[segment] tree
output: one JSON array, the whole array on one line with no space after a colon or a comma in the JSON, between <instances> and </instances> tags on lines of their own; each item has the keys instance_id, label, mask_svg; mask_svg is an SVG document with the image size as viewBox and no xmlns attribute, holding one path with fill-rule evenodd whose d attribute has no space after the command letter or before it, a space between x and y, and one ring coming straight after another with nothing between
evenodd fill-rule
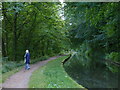
<instances>
[{"instance_id":1,"label":"tree","mask_svg":"<svg viewBox=\"0 0 120 90\"><path fill-rule=\"evenodd\" d=\"M11 3L5 2L4 1L2 11L4 16L3 23L3 53L4 51L3 56L8 56L10 61L11 60L18 61L23 58L25 50L28 49L30 50L32 59L33 58L35 58L48 55L52 56L52 55L60 53L65 46L65 45L63 42L67 39L65 35L65 31L62 29L64 26L64 21L60 18L59 14L61 9L62 8L60 3L49 3L45 2L37 3L33 2L31 3L23 2L17 3L19 2L14 3L10 2ZM10 48L11 47L13 48Z\"/></svg>"},{"instance_id":2,"label":"tree","mask_svg":"<svg viewBox=\"0 0 120 90\"><path fill-rule=\"evenodd\" d=\"M119 3L115 3L111 2L107 3L92 3L88 2L84 3L79 3L75 2L77 3L66 3L66 7L65 13L66 11L66 16L67 28L70 28L68 35L72 43L72 48L74 45L74 48L78 49L79 52L81 52L81 54L86 56L89 55L91 66L95 66L95 68L97 64L95 63L99 63L98 60L100 61L105 59L106 56L107 58L107 54L113 55L112 52L117 53L114 55L120 55L119 52L119 42L120 42L118 38L119 38L120 34L118 27L118 23L119 19L118 17L119 15L118 10L119 12L120 7ZM84 53L87 53L87 55L80 51L84 50L83 46L84 47L86 47L86 49ZM118 61L118 57L116 60L112 60L109 58L112 61ZM70 24L70 23L72 23L71 27ZM114 56L117 57L119 56ZM97 57L97 61L96 59ZM99 55L96 55L97 54Z\"/></svg>"}]
</instances>

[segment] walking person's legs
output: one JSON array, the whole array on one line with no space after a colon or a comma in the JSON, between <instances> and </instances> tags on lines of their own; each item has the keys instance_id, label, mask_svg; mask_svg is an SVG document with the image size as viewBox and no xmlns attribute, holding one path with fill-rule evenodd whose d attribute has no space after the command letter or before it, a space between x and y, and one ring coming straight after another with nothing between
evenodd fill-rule
<instances>
[{"instance_id":1,"label":"walking person's legs","mask_svg":"<svg viewBox=\"0 0 120 90\"><path fill-rule=\"evenodd\" d=\"M25 64L25 70L27 70L27 64Z\"/></svg>"},{"instance_id":2,"label":"walking person's legs","mask_svg":"<svg viewBox=\"0 0 120 90\"><path fill-rule=\"evenodd\" d=\"M29 64L26 64L26 70L29 70L30 68Z\"/></svg>"},{"instance_id":3,"label":"walking person's legs","mask_svg":"<svg viewBox=\"0 0 120 90\"><path fill-rule=\"evenodd\" d=\"M31 69L30 68L30 65L28 63L27 70Z\"/></svg>"},{"instance_id":4,"label":"walking person's legs","mask_svg":"<svg viewBox=\"0 0 120 90\"><path fill-rule=\"evenodd\" d=\"M28 64L25 65L25 70L29 70L30 69L30 65Z\"/></svg>"}]
</instances>

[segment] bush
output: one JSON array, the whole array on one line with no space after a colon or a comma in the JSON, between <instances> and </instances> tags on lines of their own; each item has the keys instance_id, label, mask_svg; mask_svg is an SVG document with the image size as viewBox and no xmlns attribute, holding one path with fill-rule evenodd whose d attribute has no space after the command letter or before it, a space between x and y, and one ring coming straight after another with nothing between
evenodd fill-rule
<instances>
[{"instance_id":1,"label":"bush","mask_svg":"<svg viewBox=\"0 0 120 90\"><path fill-rule=\"evenodd\" d=\"M19 63L12 61L3 61L2 69L2 73L5 73L10 71L17 67L19 67L23 65L23 63L19 62Z\"/></svg>"},{"instance_id":2,"label":"bush","mask_svg":"<svg viewBox=\"0 0 120 90\"><path fill-rule=\"evenodd\" d=\"M14 69L24 65L23 61L24 62L23 60L18 62L12 61L8 61L8 58L7 57L3 57L2 60L2 73L5 73L10 71ZM36 62L45 60L49 58L48 56L41 56L40 58L32 59L31 58L30 64L36 63Z\"/></svg>"},{"instance_id":3,"label":"bush","mask_svg":"<svg viewBox=\"0 0 120 90\"><path fill-rule=\"evenodd\" d=\"M42 56L39 58L33 59L32 58L30 62L31 64L36 63L36 62L45 60L49 58L49 56Z\"/></svg>"},{"instance_id":4,"label":"bush","mask_svg":"<svg viewBox=\"0 0 120 90\"><path fill-rule=\"evenodd\" d=\"M120 63L120 53L116 52L111 52L110 54L106 54L106 59L111 61L114 62ZM106 65L109 70L113 72L118 72L119 70L118 71L118 66L116 66L112 64L106 62Z\"/></svg>"},{"instance_id":5,"label":"bush","mask_svg":"<svg viewBox=\"0 0 120 90\"><path fill-rule=\"evenodd\" d=\"M45 60L49 58L49 56L42 56L41 58L40 56L40 61L41 61Z\"/></svg>"},{"instance_id":6,"label":"bush","mask_svg":"<svg viewBox=\"0 0 120 90\"><path fill-rule=\"evenodd\" d=\"M120 53L116 52L112 52L112 53L106 55L106 59L108 59L116 62L120 62L119 58L120 60L119 56L120 58Z\"/></svg>"}]
</instances>

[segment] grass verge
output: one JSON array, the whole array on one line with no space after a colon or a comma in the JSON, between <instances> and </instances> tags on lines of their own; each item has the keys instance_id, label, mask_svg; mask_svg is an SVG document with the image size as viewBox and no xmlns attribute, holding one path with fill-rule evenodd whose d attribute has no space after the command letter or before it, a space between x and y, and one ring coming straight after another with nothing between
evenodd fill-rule
<instances>
[{"instance_id":1,"label":"grass verge","mask_svg":"<svg viewBox=\"0 0 120 90\"><path fill-rule=\"evenodd\" d=\"M47 63L47 64L33 72L32 76L30 78L29 84L29 88L83 88L82 86L78 84L68 76L66 72L65 72L61 62L69 56L63 56L61 57L60 57L54 60Z\"/></svg>"}]
</instances>

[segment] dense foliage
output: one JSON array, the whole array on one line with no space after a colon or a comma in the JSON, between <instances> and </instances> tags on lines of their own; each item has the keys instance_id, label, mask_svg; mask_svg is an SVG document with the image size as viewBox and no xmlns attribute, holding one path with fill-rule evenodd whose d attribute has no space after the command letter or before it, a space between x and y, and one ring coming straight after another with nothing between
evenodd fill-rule
<instances>
[{"instance_id":1,"label":"dense foliage","mask_svg":"<svg viewBox=\"0 0 120 90\"><path fill-rule=\"evenodd\" d=\"M16 3L10 2L2 3L2 11L4 19L3 20L2 35L3 33L2 40L2 48L3 57L8 57L9 60L18 61L23 60L23 57L26 49L29 49L31 54L31 58L35 58L43 56L52 56L60 53L65 47L63 43L66 39L64 32L66 32L62 30L62 27L64 27L64 22L61 18L59 14L60 14L61 4L59 3L49 3L45 2L41 3L36 3L18 2L14 2Z\"/></svg>"},{"instance_id":2,"label":"dense foliage","mask_svg":"<svg viewBox=\"0 0 120 90\"><path fill-rule=\"evenodd\" d=\"M74 46L74 50L77 51L83 60L85 62L80 62L82 63L86 66L91 66L95 69L100 62L100 61L104 61L105 63L110 70L114 72L118 72L118 64L120 64L120 49L119 51L120 45L120 33L119 28L120 20L119 16L120 16L119 12L120 10L120 4L118 3L111 2L107 3L99 2L101 3L93 3L87 2L89 3L79 2L71 2L73 3L68 2L65 6L66 24L68 27L65 29L69 28L69 37L71 41L72 45L71 43L72 49ZM86 58L87 60L87 61L85 60ZM108 63L105 62L110 62ZM112 66L111 64L112 62ZM114 65L116 66L113 66Z\"/></svg>"}]
</instances>

